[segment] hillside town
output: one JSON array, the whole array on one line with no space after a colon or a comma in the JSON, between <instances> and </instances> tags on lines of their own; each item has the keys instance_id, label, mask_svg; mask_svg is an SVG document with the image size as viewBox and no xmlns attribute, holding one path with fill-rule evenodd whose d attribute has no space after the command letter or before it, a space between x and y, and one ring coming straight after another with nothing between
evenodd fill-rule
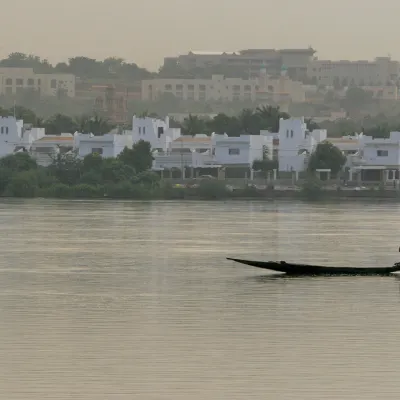
<instances>
[{"instance_id":1,"label":"hillside town","mask_svg":"<svg viewBox=\"0 0 400 400\"><path fill-rule=\"evenodd\" d=\"M86 157L95 155L104 160L129 160L126 151L149 148L150 163L139 166L141 171L149 170L161 180L185 185L188 181L206 177L243 186L295 188L312 174L316 179L348 188L378 185L382 188L399 189L400 149L400 100L397 95L400 84L400 63L388 57L377 57L372 61L319 60L316 49L310 47L302 49L250 49L233 52L215 52L193 51L173 57L167 56L157 72L151 72L121 58L111 57L101 61L81 56L53 65L37 56L14 52L0 62L0 157L5 158L21 153L27 154L40 168L52 167L59 157L74 157L80 164ZM87 183L75 177L74 184ZM144 147L134 147L146 142ZM98 176L94 182L102 182Z\"/></svg>"},{"instance_id":2,"label":"hillside town","mask_svg":"<svg viewBox=\"0 0 400 400\"><path fill-rule=\"evenodd\" d=\"M231 115L245 108L253 108L267 104L281 109L293 116L311 118L320 123L350 119L355 120L384 113L387 117L400 115L399 98L400 64L389 56L376 58L372 61L326 60L319 59L317 50L310 47L301 49L246 49L233 52L191 51L175 56L167 56L157 72L152 72L117 57L108 57L102 61L82 56L71 58L67 61L53 65L37 56L14 52L0 62L0 107L10 107L14 103L31 109L45 117L55 113L74 115L95 110L113 122L122 125L130 124L131 115L151 111L163 116L173 113L182 117L192 114L211 116L222 112Z\"/></svg>"}]
</instances>

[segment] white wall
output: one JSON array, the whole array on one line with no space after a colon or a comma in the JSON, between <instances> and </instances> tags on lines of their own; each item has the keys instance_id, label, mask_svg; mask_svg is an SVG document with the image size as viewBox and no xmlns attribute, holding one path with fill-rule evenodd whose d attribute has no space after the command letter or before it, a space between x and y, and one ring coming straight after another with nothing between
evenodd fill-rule
<instances>
[{"instance_id":1,"label":"white wall","mask_svg":"<svg viewBox=\"0 0 400 400\"><path fill-rule=\"evenodd\" d=\"M141 140L148 141L153 149L161 149L165 152L173 141L182 135L180 129L169 127L169 116L164 120L146 117L147 118L141 118L134 116L132 120L132 139L134 144Z\"/></svg>"},{"instance_id":2,"label":"white wall","mask_svg":"<svg viewBox=\"0 0 400 400\"><path fill-rule=\"evenodd\" d=\"M299 118L280 119L279 134L279 153L278 157L279 165L279 171L295 171L300 172L305 170L306 166L305 162L307 158L307 154L310 154L314 151L317 144L327 139L327 130L316 130L309 132L303 117ZM305 150L305 154L298 154Z\"/></svg>"},{"instance_id":3,"label":"white wall","mask_svg":"<svg viewBox=\"0 0 400 400\"><path fill-rule=\"evenodd\" d=\"M262 159L264 146L269 147L269 153L272 157L272 137L261 135L242 135L239 137L229 137L225 134L223 135L215 135L213 139L214 155L215 163L223 165L247 165L251 167L254 161L258 159Z\"/></svg>"},{"instance_id":4,"label":"white wall","mask_svg":"<svg viewBox=\"0 0 400 400\"><path fill-rule=\"evenodd\" d=\"M0 117L0 158L13 153L16 146L24 144L23 143L22 135L23 131L23 120L17 120L13 117ZM27 136L26 144L29 145L29 134Z\"/></svg>"},{"instance_id":5,"label":"white wall","mask_svg":"<svg viewBox=\"0 0 400 400\"><path fill-rule=\"evenodd\" d=\"M117 157L124 148L126 146L130 148L133 144L131 136L125 135L108 134L101 136L93 136L90 134L75 134L74 139L74 146L78 151L78 156L83 158L87 155L95 152L99 152L103 158Z\"/></svg>"},{"instance_id":6,"label":"white wall","mask_svg":"<svg viewBox=\"0 0 400 400\"><path fill-rule=\"evenodd\" d=\"M370 136L363 136L361 140L361 154L362 158L365 162L364 165L377 166L400 166L400 132L390 132L390 138L386 139L375 139Z\"/></svg>"}]
</instances>

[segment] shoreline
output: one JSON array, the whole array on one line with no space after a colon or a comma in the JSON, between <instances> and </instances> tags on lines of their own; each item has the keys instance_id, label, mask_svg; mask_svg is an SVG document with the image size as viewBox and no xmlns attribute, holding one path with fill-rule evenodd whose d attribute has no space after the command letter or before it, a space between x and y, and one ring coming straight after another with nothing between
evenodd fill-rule
<instances>
[{"instance_id":1,"label":"shoreline","mask_svg":"<svg viewBox=\"0 0 400 400\"><path fill-rule=\"evenodd\" d=\"M47 191L40 191L31 196L0 196L3 199L19 199L24 198L39 199L88 200L127 200L150 201L241 201L256 201L293 200L312 202L323 201L383 200L400 201L400 192L393 190L323 190L308 193L300 190L272 190L258 191L246 189L233 191L235 192L197 193L189 189L170 189L166 191L162 190L159 191L130 194L127 193L116 195L105 194L100 188L92 188L97 190L77 194L71 185L69 192L59 193L55 194Z\"/></svg>"}]
</instances>

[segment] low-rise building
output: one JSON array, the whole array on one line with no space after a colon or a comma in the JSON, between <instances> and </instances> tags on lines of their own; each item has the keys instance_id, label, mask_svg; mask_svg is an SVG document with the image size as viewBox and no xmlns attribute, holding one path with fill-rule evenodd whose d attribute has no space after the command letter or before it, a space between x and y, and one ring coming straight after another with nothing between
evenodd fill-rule
<instances>
[{"instance_id":1,"label":"low-rise building","mask_svg":"<svg viewBox=\"0 0 400 400\"><path fill-rule=\"evenodd\" d=\"M60 154L66 153L73 150L74 146L74 136L69 133L63 133L60 135L48 135L44 136L33 142L31 146L30 151L31 156L35 159L38 164L42 166L47 166L51 164L56 156Z\"/></svg>"},{"instance_id":2,"label":"low-rise building","mask_svg":"<svg viewBox=\"0 0 400 400\"><path fill-rule=\"evenodd\" d=\"M178 128L171 128L169 122L169 116L164 120L154 118L133 116L132 123L132 135L133 143L136 143L141 140L149 142L152 148L162 151L167 151L174 140L181 136L181 130Z\"/></svg>"},{"instance_id":3,"label":"low-rise building","mask_svg":"<svg viewBox=\"0 0 400 400\"><path fill-rule=\"evenodd\" d=\"M126 134L122 135L110 133L100 136L96 136L92 134L85 134L75 133L74 138L74 147L77 151L80 158L82 158L90 154L96 153L102 156L103 158L116 157L120 154L125 147L131 148L133 144L132 136Z\"/></svg>"},{"instance_id":4,"label":"low-rise building","mask_svg":"<svg viewBox=\"0 0 400 400\"><path fill-rule=\"evenodd\" d=\"M34 141L42 138L45 134L45 130L42 128L35 128L29 125L24 125L23 120L18 120L14 117L0 117L0 157L3 157L13 153L18 150L23 149L26 151L30 151L31 146Z\"/></svg>"},{"instance_id":5,"label":"low-rise building","mask_svg":"<svg viewBox=\"0 0 400 400\"><path fill-rule=\"evenodd\" d=\"M327 130L320 129L309 131L303 117L299 118L280 119L279 128L279 148L278 155L279 171L291 172L301 172L307 169L308 159L309 155L313 152L318 144L327 139Z\"/></svg>"}]
</instances>

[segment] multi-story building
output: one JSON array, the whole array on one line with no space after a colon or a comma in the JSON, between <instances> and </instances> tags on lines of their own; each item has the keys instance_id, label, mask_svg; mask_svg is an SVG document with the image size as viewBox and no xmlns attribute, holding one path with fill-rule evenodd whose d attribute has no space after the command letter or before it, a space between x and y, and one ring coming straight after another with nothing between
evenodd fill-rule
<instances>
[{"instance_id":1,"label":"multi-story building","mask_svg":"<svg viewBox=\"0 0 400 400\"><path fill-rule=\"evenodd\" d=\"M327 86L346 86L353 84L360 86L390 85L398 80L400 71L400 66L399 62L391 60L391 57L379 57L372 61L354 61L342 60L338 61L324 60L313 60L308 63L307 74L309 78L314 80L316 84Z\"/></svg>"},{"instance_id":2,"label":"multi-story building","mask_svg":"<svg viewBox=\"0 0 400 400\"><path fill-rule=\"evenodd\" d=\"M252 79L230 78L226 78L221 75L215 75L210 79L155 79L142 81L142 100L154 101L164 94L171 94L182 100L205 101L220 101L224 102L241 101L252 101L263 100L267 101L271 100L278 103L283 99L288 99L295 102L302 102L305 98L305 93L302 83L291 80L289 77L283 75L277 78L272 78L267 75Z\"/></svg>"},{"instance_id":3,"label":"multi-story building","mask_svg":"<svg viewBox=\"0 0 400 400\"><path fill-rule=\"evenodd\" d=\"M0 95L14 95L22 93L29 90L37 92L40 96L56 96L65 95L69 97L75 97L75 76L71 74L36 74L32 68L18 68L9 67L5 68L0 68Z\"/></svg>"},{"instance_id":4,"label":"multi-story building","mask_svg":"<svg viewBox=\"0 0 400 400\"><path fill-rule=\"evenodd\" d=\"M307 72L307 67L316 51L310 47L306 49L283 49L279 50L271 49L250 49L232 52L209 52L191 51L187 54L181 55L177 57L168 57L164 59L164 66L178 65L183 69L188 71L198 68L204 68L216 66L240 68L247 76L257 76L261 67L266 66L269 75L279 75L281 69L283 65L287 67L289 75L294 79L300 79L306 76Z\"/></svg>"}]
</instances>

